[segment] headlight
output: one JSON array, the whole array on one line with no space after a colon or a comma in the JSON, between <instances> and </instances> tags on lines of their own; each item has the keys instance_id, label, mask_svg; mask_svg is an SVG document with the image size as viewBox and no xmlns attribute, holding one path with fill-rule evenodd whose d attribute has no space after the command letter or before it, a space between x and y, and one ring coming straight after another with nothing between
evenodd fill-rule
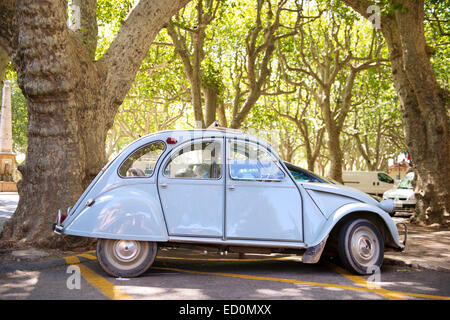
<instances>
[{"instance_id":1,"label":"headlight","mask_svg":"<svg viewBox=\"0 0 450 320\"><path fill-rule=\"evenodd\" d=\"M384 210L385 211L389 213L395 212L394 211L394 204L393 200L384 200L380 202L378 206Z\"/></svg>"}]
</instances>

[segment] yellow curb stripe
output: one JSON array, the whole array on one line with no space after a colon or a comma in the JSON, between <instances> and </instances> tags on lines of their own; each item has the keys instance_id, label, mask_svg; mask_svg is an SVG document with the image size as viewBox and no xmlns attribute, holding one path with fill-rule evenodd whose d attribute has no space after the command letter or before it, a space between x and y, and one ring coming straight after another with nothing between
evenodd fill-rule
<instances>
[{"instance_id":1,"label":"yellow curb stripe","mask_svg":"<svg viewBox=\"0 0 450 320\"><path fill-rule=\"evenodd\" d=\"M214 275L228 277L245 279L258 280L270 281L286 283L290 283L307 285L314 286L324 287L328 287L346 290L360 291L364 292L377 293L375 289L370 289L363 287L357 287L353 286L323 283L314 282L289 279L256 276L239 274L226 273L206 272L191 270L187 270L175 268L156 267L152 267L152 269L164 270L191 274ZM408 296L425 298L443 300L450 300L450 297L411 293L390 291L391 294L402 296Z\"/></svg>"},{"instance_id":2,"label":"yellow curb stripe","mask_svg":"<svg viewBox=\"0 0 450 320\"><path fill-rule=\"evenodd\" d=\"M65 260L67 264L79 264L80 262L79 258L76 256L68 256L63 258L65 259Z\"/></svg>"},{"instance_id":3,"label":"yellow curb stripe","mask_svg":"<svg viewBox=\"0 0 450 320\"><path fill-rule=\"evenodd\" d=\"M133 298L125 293L100 275L95 272L91 269L81 264L79 258L76 256L70 256L64 258L67 264L78 264L79 269L80 267L81 274L85 280L107 297L114 300L132 300ZM91 256L91 258L87 257L89 259L93 260L98 259L94 256ZM85 256L85 254L81 254L78 256Z\"/></svg>"},{"instance_id":4,"label":"yellow curb stripe","mask_svg":"<svg viewBox=\"0 0 450 320\"><path fill-rule=\"evenodd\" d=\"M91 269L87 267L82 264L79 265L81 272L82 276L94 287L107 297L113 300L133 300L133 298L118 288L110 282L95 272Z\"/></svg>"},{"instance_id":5,"label":"yellow curb stripe","mask_svg":"<svg viewBox=\"0 0 450 320\"><path fill-rule=\"evenodd\" d=\"M97 260L97 257L95 255L91 255L91 254L86 253L84 254L78 254L79 257L83 257L88 259L91 260Z\"/></svg>"},{"instance_id":6,"label":"yellow curb stripe","mask_svg":"<svg viewBox=\"0 0 450 320\"><path fill-rule=\"evenodd\" d=\"M360 276L350 274L350 273L343 269L335 265L334 265L327 263L323 263L327 266L334 271L340 274L346 278L358 284L365 288L370 289L374 292L390 300L408 300L397 293L386 289L380 288L375 288L371 289L369 286L370 283L367 280Z\"/></svg>"}]
</instances>

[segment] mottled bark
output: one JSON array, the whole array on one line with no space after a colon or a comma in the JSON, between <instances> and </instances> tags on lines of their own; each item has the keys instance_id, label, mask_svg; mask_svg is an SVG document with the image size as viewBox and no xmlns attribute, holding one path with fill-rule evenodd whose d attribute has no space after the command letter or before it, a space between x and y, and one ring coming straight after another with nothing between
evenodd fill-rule
<instances>
[{"instance_id":1,"label":"mottled bark","mask_svg":"<svg viewBox=\"0 0 450 320\"><path fill-rule=\"evenodd\" d=\"M0 46L0 84L2 84L5 76L7 67L9 63L9 58L8 54L4 48Z\"/></svg>"},{"instance_id":2,"label":"mottled bark","mask_svg":"<svg viewBox=\"0 0 450 320\"><path fill-rule=\"evenodd\" d=\"M450 156L450 136L448 110L448 93L441 89L437 82L427 53L423 22L424 18L424 0L419 0L395 1L405 9L390 15L382 15L381 20L381 30L388 46L395 87L400 98L405 124L405 138L417 178L415 185L415 191L417 202L415 220L429 224L436 223L447 225L450 213ZM369 18L367 11L368 1L343 0L364 17Z\"/></svg>"},{"instance_id":3,"label":"mottled bark","mask_svg":"<svg viewBox=\"0 0 450 320\"><path fill-rule=\"evenodd\" d=\"M218 104L218 93L217 89L209 87L204 87L203 90L205 98L205 126L207 127L213 123L216 119L216 112Z\"/></svg>"},{"instance_id":4,"label":"mottled bark","mask_svg":"<svg viewBox=\"0 0 450 320\"><path fill-rule=\"evenodd\" d=\"M67 25L67 8L65 2L57 0L23 0L16 3L14 14L18 36L14 35L7 42L13 43L11 59L18 76L18 83L27 100L29 120L28 125L28 146L25 163L19 167L23 177L18 186L20 198L18 207L12 218L4 226L2 240L15 243L22 242L49 247L58 246L62 239L51 232L51 227L58 209L64 209L73 205L88 184L106 162L105 153L106 132L111 128L116 113L134 79L136 73L155 36L162 26L186 1L140 1L127 18L110 48L100 61L92 61L92 52Z\"/></svg>"},{"instance_id":5,"label":"mottled bark","mask_svg":"<svg viewBox=\"0 0 450 320\"><path fill-rule=\"evenodd\" d=\"M97 0L72 0L71 26L70 27L77 35L80 39L85 47L88 51L92 59L94 59L97 46L97 40L98 30L96 14Z\"/></svg>"},{"instance_id":6,"label":"mottled bark","mask_svg":"<svg viewBox=\"0 0 450 320\"><path fill-rule=\"evenodd\" d=\"M227 127L227 118L225 112L225 106L223 101L221 101L217 106L217 113L219 121L220 126L225 127Z\"/></svg>"}]
</instances>

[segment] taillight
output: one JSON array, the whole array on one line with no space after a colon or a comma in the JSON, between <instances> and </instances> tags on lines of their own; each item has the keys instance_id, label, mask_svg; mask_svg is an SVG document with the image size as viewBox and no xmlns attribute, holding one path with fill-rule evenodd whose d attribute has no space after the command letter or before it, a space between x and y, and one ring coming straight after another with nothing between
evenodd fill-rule
<instances>
[{"instance_id":1,"label":"taillight","mask_svg":"<svg viewBox=\"0 0 450 320\"><path fill-rule=\"evenodd\" d=\"M177 143L177 139L173 137L168 137L166 140L167 143L170 144L175 144Z\"/></svg>"},{"instance_id":2,"label":"taillight","mask_svg":"<svg viewBox=\"0 0 450 320\"><path fill-rule=\"evenodd\" d=\"M61 225L67 217L68 216L67 213L66 214L62 214L60 220Z\"/></svg>"}]
</instances>

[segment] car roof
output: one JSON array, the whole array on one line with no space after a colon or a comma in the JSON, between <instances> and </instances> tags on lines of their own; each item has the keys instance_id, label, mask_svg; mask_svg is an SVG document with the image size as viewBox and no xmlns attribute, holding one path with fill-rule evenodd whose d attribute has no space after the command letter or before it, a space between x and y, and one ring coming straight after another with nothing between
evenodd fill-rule
<instances>
[{"instance_id":1,"label":"car roof","mask_svg":"<svg viewBox=\"0 0 450 320\"><path fill-rule=\"evenodd\" d=\"M173 136L176 137L187 137L191 139L199 138L224 137L234 139L246 140L247 141L262 145L273 151L271 145L266 141L260 138L250 134L244 132L240 130L227 128L217 127L219 128L195 129L180 129L168 130L160 131L143 136L133 142L133 144L139 141L147 140L149 137L153 138L157 138L158 136L167 137Z\"/></svg>"}]
</instances>

